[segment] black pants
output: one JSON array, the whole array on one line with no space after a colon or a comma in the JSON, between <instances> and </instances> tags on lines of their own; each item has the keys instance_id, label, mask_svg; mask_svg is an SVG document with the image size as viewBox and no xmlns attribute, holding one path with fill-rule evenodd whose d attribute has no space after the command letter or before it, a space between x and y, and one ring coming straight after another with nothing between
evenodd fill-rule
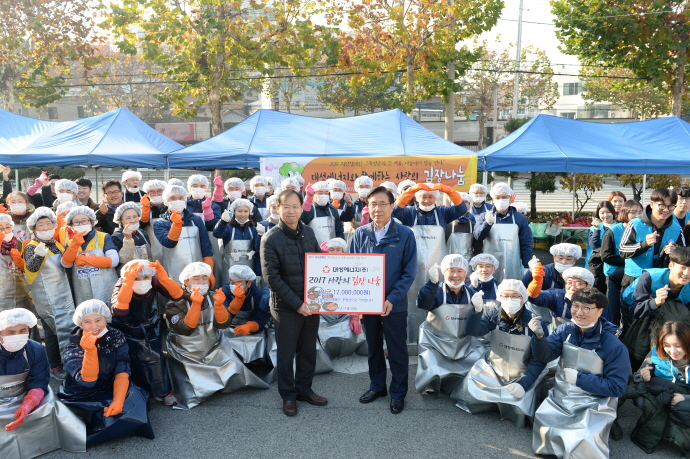
<instances>
[{"instance_id":1,"label":"black pants","mask_svg":"<svg viewBox=\"0 0 690 459\"><path fill-rule=\"evenodd\" d=\"M404 400L408 390L409 356L406 342L407 336L407 310L390 314L384 317L377 315L364 315L362 321L365 331L368 348L368 358L370 382L370 390L377 392L386 391L387 372L385 354L383 346L384 338L388 349L388 361L391 370L392 378L389 390L391 399Z\"/></svg>"},{"instance_id":2,"label":"black pants","mask_svg":"<svg viewBox=\"0 0 690 459\"><path fill-rule=\"evenodd\" d=\"M40 318L42 327L44 332L45 348L47 356L51 369L58 367L62 365L61 355L60 352L58 339L55 333L42 318Z\"/></svg>"},{"instance_id":3,"label":"black pants","mask_svg":"<svg viewBox=\"0 0 690 459\"><path fill-rule=\"evenodd\" d=\"M294 311L275 310L271 307L271 313L275 321L275 329L277 348L277 371L278 389L283 400L296 400L298 396L307 397L314 393L311 387L316 365L316 343L320 319L320 315L313 315L306 317ZM296 369L292 364L296 363Z\"/></svg>"}]
</instances>

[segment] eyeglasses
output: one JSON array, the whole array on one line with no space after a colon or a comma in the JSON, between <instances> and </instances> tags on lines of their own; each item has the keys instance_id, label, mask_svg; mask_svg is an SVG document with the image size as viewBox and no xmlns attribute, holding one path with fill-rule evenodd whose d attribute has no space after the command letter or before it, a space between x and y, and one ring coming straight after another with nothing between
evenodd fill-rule
<instances>
[{"instance_id":1,"label":"eyeglasses","mask_svg":"<svg viewBox=\"0 0 690 459\"><path fill-rule=\"evenodd\" d=\"M107 196L118 195L122 193L121 190L117 190L115 191L105 192L104 194Z\"/></svg>"},{"instance_id":2,"label":"eyeglasses","mask_svg":"<svg viewBox=\"0 0 690 459\"><path fill-rule=\"evenodd\" d=\"M91 220L89 219L85 220L83 220L77 221L73 220L72 222L72 226L77 226L86 225L91 223Z\"/></svg>"},{"instance_id":3,"label":"eyeglasses","mask_svg":"<svg viewBox=\"0 0 690 459\"><path fill-rule=\"evenodd\" d=\"M391 205L391 203L381 202L377 202L379 203L371 203L367 206L372 209L381 208L385 208Z\"/></svg>"},{"instance_id":4,"label":"eyeglasses","mask_svg":"<svg viewBox=\"0 0 690 459\"><path fill-rule=\"evenodd\" d=\"M571 308L571 312L575 312L580 311L586 314L588 314L592 309L596 309L591 307L585 306L580 306L572 305Z\"/></svg>"},{"instance_id":5,"label":"eyeglasses","mask_svg":"<svg viewBox=\"0 0 690 459\"><path fill-rule=\"evenodd\" d=\"M670 212L674 211L677 206L676 205L672 205L668 206L661 204L657 203L658 208L663 211L670 211Z\"/></svg>"},{"instance_id":6,"label":"eyeglasses","mask_svg":"<svg viewBox=\"0 0 690 459\"><path fill-rule=\"evenodd\" d=\"M586 282L578 280L572 280L568 279L566 282L566 286L584 287L584 286L588 285Z\"/></svg>"},{"instance_id":7,"label":"eyeglasses","mask_svg":"<svg viewBox=\"0 0 690 459\"><path fill-rule=\"evenodd\" d=\"M285 206L285 205L280 207L282 210L286 212L291 211L297 211L302 207L300 206Z\"/></svg>"},{"instance_id":8,"label":"eyeglasses","mask_svg":"<svg viewBox=\"0 0 690 459\"><path fill-rule=\"evenodd\" d=\"M520 295L502 295L501 294L500 299L515 299L522 300L522 296Z\"/></svg>"}]
</instances>

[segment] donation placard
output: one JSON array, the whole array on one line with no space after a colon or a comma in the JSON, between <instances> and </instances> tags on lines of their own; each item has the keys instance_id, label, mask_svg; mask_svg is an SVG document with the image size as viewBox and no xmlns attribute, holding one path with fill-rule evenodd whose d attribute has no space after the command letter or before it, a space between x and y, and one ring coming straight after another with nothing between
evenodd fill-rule
<instances>
[{"instance_id":1,"label":"donation placard","mask_svg":"<svg viewBox=\"0 0 690 459\"><path fill-rule=\"evenodd\" d=\"M364 314L382 314L385 300L385 254L376 254L306 253L305 258L305 301L312 314L343 314L347 313Z\"/></svg>"}]
</instances>

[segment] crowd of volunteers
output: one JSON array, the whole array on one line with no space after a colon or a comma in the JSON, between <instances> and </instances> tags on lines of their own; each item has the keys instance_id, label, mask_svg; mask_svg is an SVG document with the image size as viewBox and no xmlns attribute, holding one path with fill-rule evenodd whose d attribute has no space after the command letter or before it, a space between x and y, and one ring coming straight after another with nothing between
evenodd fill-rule
<instances>
[{"instance_id":1,"label":"crowd of volunteers","mask_svg":"<svg viewBox=\"0 0 690 459\"><path fill-rule=\"evenodd\" d=\"M87 178L71 181L43 173L27 191L14 191L5 166L0 216L2 275L0 279L0 383L0 451L3 457L30 458L59 448L82 453L88 446L127 436L155 437L148 415L151 402L189 410L215 394L249 387L266 389L276 380L286 416L298 414L298 400L322 407L329 401L312 390L313 374L333 370L332 359L355 354L368 355L370 385L358 401L366 404L389 395L392 414L403 412L408 389L409 345L417 346L419 358L413 384L420 394L445 392L461 410L471 413L497 411L519 428L532 427L534 452L565 458L609 458L610 440L627 435L648 454L662 441L674 443L690 458L690 248L686 247L690 186L654 189L648 203L631 202L618 190L598 205L584 246L563 242L550 246L553 263L543 263L533 254L533 239L525 209L507 183L473 184L466 195L440 183L375 183L366 175L354 180L354 191L335 178L308 184L298 173L278 183L271 177L255 176L250 180L192 175L186 182L151 180L143 184L140 172L125 170L121 181L107 180L101 185L102 202L92 201L92 184ZM385 254L385 300L380 314L311 314L304 291L305 253ZM619 406L629 399L641 412L633 432L624 432L617 420ZM56 394L49 385L51 378L61 385Z\"/></svg>"}]
</instances>

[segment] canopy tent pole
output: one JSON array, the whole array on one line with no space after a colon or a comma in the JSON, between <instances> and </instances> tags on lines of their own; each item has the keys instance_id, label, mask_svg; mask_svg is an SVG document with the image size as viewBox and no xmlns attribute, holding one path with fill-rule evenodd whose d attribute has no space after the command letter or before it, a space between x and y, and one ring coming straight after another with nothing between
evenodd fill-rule
<instances>
[{"instance_id":1,"label":"canopy tent pole","mask_svg":"<svg viewBox=\"0 0 690 459\"><path fill-rule=\"evenodd\" d=\"M642 199L642 205L643 207L646 203L646 185L647 179L646 174L643 174Z\"/></svg>"},{"instance_id":2,"label":"canopy tent pole","mask_svg":"<svg viewBox=\"0 0 690 459\"><path fill-rule=\"evenodd\" d=\"M95 168L95 180L96 198L96 202L100 204L101 200L99 196L98 174L98 168Z\"/></svg>"},{"instance_id":3,"label":"canopy tent pole","mask_svg":"<svg viewBox=\"0 0 690 459\"><path fill-rule=\"evenodd\" d=\"M486 170L484 170L483 173L483 186L487 186L487 175L488 175Z\"/></svg>"},{"instance_id":4,"label":"canopy tent pole","mask_svg":"<svg viewBox=\"0 0 690 459\"><path fill-rule=\"evenodd\" d=\"M573 176L573 188L572 193L573 191L572 202L572 212L571 216L573 220L575 219L575 215L576 199L575 200L576 192L576 173L574 173Z\"/></svg>"},{"instance_id":5,"label":"canopy tent pole","mask_svg":"<svg viewBox=\"0 0 690 459\"><path fill-rule=\"evenodd\" d=\"M166 168L166 169L164 173L164 181L167 183L170 179L170 168Z\"/></svg>"},{"instance_id":6,"label":"canopy tent pole","mask_svg":"<svg viewBox=\"0 0 690 459\"><path fill-rule=\"evenodd\" d=\"M18 169L15 168L14 173L15 171L15 178L17 190L20 190L21 192L21 182L20 184Z\"/></svg>"}]
</instances>

